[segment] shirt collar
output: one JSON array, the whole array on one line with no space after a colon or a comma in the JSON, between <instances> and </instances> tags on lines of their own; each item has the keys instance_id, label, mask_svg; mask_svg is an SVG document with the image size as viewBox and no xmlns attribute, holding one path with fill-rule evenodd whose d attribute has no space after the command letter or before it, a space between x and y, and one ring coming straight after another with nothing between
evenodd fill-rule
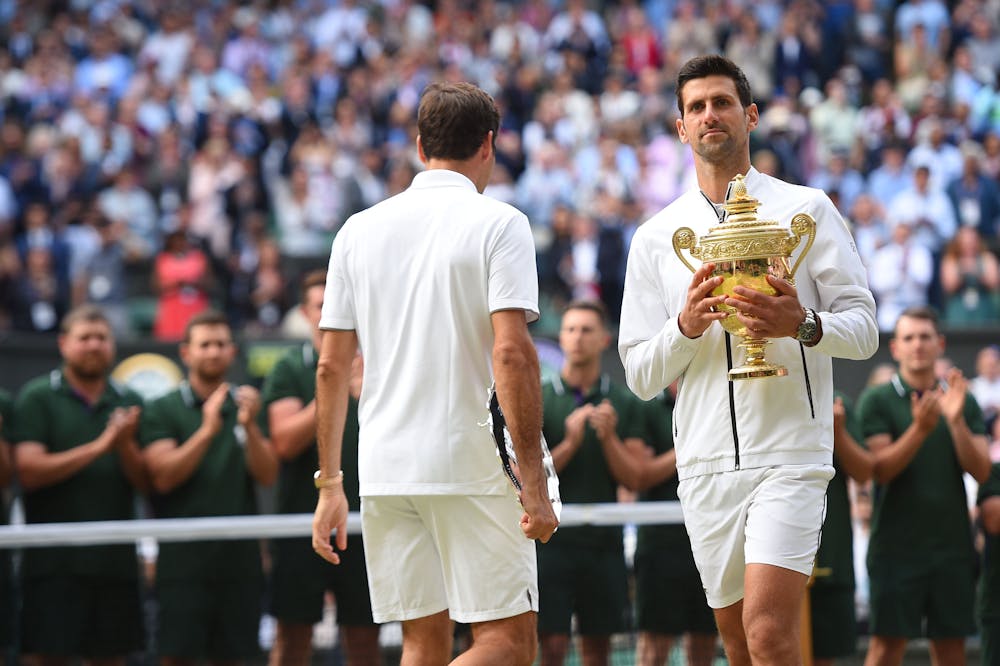
<instances>
[{"instance_id":1,"label":"shirt collar","mask_svg":"<svg viewBox=\"0 0 1000 666\"><path fill-rule=\"evenodd\" d=\"M610 389L610 378L607 374L602 374L599 380L591 389L590 393L583 397L587 401L594 397L602 397L607 395ZM557 395L564 395L568 393L576 392L576 388L567 383L565 379L560 375L557 382L553 382L553 389Z\"/></svg>"},{"instance_id":2,"label":"shirt collar","mask_svg":"<svg viewBox=\"0 0 1000 666\"><path fill-rule=\"evenodd\" d=\"M105 402L112 403L118 398L124 395L124 388L116 381L107 376L104 390L101 395L93 405L90 405L84 397L75 390L66 378L64 368L59 368L51 371L49 377L50 388L54 391L60 391L71 395L90 408L94 408Z\"/></svg>"},{"instance_id":3,"label":"shirt collar","mask_svg":"<svg viewBox=\"0 0 1000 666\"><path fill-rule=\"evenodd\" d=\"M429 169L417 174L412 181L411 188L419 189L443 187L462 187L476 191L476 185L466 176L457 172L445 169Z\"/></svg>"}]
</instances>

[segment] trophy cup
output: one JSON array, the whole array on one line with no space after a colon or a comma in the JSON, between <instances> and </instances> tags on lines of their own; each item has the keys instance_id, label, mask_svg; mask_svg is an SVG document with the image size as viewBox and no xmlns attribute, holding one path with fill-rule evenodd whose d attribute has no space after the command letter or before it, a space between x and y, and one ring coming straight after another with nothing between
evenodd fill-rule
<instances>
[{"instance_id":1,"label":"trophy cup","mask_svg":"<svg viewBox=\"0 0 1000 666\"><path fill-rule=\"evenodd\" d=\"M712 291L713 296L739 297L732 289L739 285L770 295L777 293L765 278L769 274L794 284L794 274L815 240L817 223L809 214L799 213L792 218L789 231L770 220L758 220L756 215L761 202L748 195L743 175L737 175L731 183L724 207L727 213L724 221L698 239L689 227L678 228L671 239L675 253L693 274L696 270L681 252L686 249L696 259L716 264L712 276L722 276L724 281ZM745 351L745 363L741 366L732 368L728 374L730 380L780 376L787 375L787 368L767 361L765 357L766 338L754 338L736 315L736 309L722 304L721 309L730 315L719 322L725 330L744 339L738 346ZM789 258L804 236L808 236L803 250L793 267L789 268Z\"/></svg>"}]
</instances>

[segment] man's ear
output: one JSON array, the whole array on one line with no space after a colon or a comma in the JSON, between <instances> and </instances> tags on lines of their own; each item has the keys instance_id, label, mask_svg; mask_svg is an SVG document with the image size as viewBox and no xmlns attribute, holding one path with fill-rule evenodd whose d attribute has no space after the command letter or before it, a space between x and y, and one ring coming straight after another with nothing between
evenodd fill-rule
<instances>
[{"instance_id":1,"label":"man's ear","mask_svg":"<svg viewBox=\"0 0 1000 666\"><path fill-rule=\"evenodd\" d=\"M675 122L678 136L682 144L687 144L688 140L686 135L686 131L684 127L683 120L679 118L675 120Z\"/></svg>"},{"instance_id":2,"label":"man's ear","mask_svg":"<svg viewBox=\"0 0 1000 666\"><path fill-rule=\"evenodd\" d=\"M426 156L422 144L421 137L422 136L418 135L416 141L418 153L418 157L422 164L426 165L428 160Z\"/></svg>"}]
</instances>

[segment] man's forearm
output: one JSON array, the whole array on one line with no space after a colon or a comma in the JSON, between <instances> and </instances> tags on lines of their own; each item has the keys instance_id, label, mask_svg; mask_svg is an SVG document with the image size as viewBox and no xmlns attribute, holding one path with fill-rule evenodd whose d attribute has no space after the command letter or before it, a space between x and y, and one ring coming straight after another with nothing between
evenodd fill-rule
<instances>
[{"instance_id":1,"label":"man's forearm","mask_svg":"<svg viewBox=\"0 0 1000 666\"><path fill-rule=\"evenodd\" d=\"M542 423L540 371L536 352L529 336L525 332L525 340L506 344L494 350L494 370L497 396L513 441L523 485L544 488L544 473L542 469L540 440Z\"/></svg>"},{"instance_id":2,"label":"man's forearm","mask_svg":"<svg viewBox=\"0 0 1000 666\"><path fill-rule=\"evenodd\" d=\"M323 477L330 478L337 475L341 468L342 441L347 413L351 367L357 342L353 331L325 331L321 345L320 359L317 365L316 392L316 404L318 463Z\"/></svg>"},{"instance_id":3,"label":"man's forearm","mask_svg":"<svg viewBox=\"0 0 1000 666\"><path fill-rule=\"evenodd\" d=\"M988 451L988 444L985 437L973 434L964 419L962 418L947 422L952 437L957 458L962 469L972 475L978 483L984 483L989 477L991 469L991 463Z\"/></svg>"}]
</instances>

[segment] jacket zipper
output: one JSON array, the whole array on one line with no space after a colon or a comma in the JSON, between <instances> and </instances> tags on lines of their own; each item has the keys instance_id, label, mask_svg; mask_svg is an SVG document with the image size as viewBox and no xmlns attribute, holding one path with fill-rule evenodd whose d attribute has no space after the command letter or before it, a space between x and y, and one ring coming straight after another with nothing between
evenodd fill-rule
<instances>
[{"instance_id":1,"label":"jacket zipper","mask_svg":"<svg viewBox=\"0 0 1000 666\"><path fill-rule=\"evenodd\" d=\"M800 342L800 349L805 380L805 385L809 401L812 419L815 419L815 411L812 391L804 349L805 349L804 345Z\"/></svg>"},{"instance_id":2,"label":"jacket zipper","mask_svg":"<svg viewBox=\"0 0 1000 666\"><path fill-rule=\"evenodd\" d=\"M740 470L740 450L735 412L734 382L727 379L732 433L735 452L735 469ZM731 335L727 332L725 335L726 344L727 370L732 370L733 365L732 358Z\"/></svg>"}]
</instances>

